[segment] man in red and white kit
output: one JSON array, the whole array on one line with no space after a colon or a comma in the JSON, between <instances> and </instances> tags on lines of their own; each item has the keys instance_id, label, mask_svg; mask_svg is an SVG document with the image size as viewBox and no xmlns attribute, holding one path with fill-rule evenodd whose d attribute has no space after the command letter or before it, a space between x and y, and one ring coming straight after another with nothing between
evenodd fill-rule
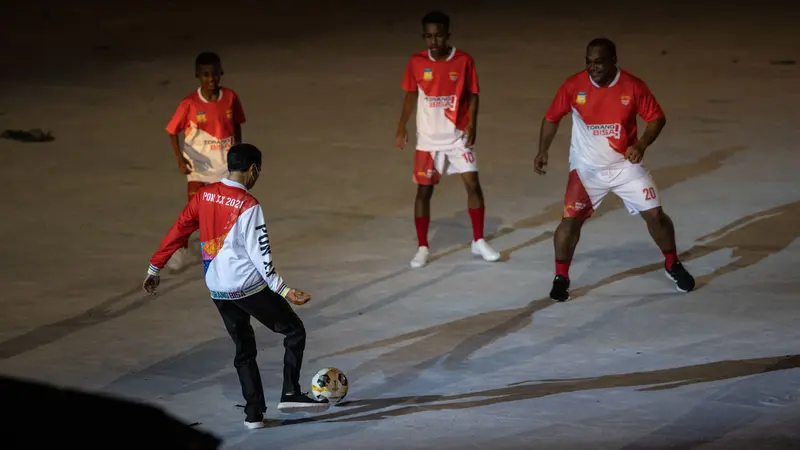
<instances>
[{"instance_id":1,"label":"man in red and white kit","mask_svg":"<svg viewBox=\"0 0 800 450\"><path fill-rule=\"evenodd\" d=\"M586 69L568 78L558 91L542 122L538 153L535 160L536 173L544 174L548 159L548 150L557 132L560 120L571 112L573 123L570 150L570 169L564 201L563 217L554 237L556 272L550 296L555 301L569 300L569 267L584 223L599 206L606 195L611 191L622 199L631 215L639 214L645 221L649 232L665 257L665 274L675 282L679 291L688 292L695 288L695 280L678 260L673 223L661 206L657 188L649 173L640 163L648 147L656 140L666 123L665 114L644 81L617 67L616 45L608 39L598 38L588 44L586 54ZM648 123L640 139L637 135L637 114Z\"/></svg>"},{"instance_id":2,"label":"man in red and white kit","mask_svg":"<svg viewBox=\"0 0 800 450\"><path fill-rule=\"evenodd\" d=\"M418 249L410 264L415 269L428 263L429 247L427 238L430 219L430 202L435 185L439 183L441 175L461 174L468 196L468 210L473 230L472 253L492 262L500 259L500 254L490 247L484 238L484 202L473 146L475 142L479 99L479 85L473 58L465 52L448 45L450 19L446 14L436 11L427 14L422 20L423 36L428 48L411 56L401 86L406 92L395 140L398 148L404 148L408 141L407 122L416 108L417 138L413 180L418 186L415 204L415 223L418 241Z\"/></svg>"},{"instance_id":3,"label":"man in red and white kit","mask_svg":"<svg viewBox=\"0 0 800 450\"><path fill-rule=\"evenodd\" d=\"M195 58L195 76L199 81L200 87L183 99L166 127L178 165L179 170L187 177L187 192L189 202L203 185L220 181L228 172L226 158L228 150L235 144L242 142L242 125L246 120L241 101L234 90L220 86L223 71L221 61L217 54L209 52L202 52ZM169 262L170 269L181 269L187 261L188 242L185 247L179 250ZM183 143L178 135L183 132Z\"/></svg>"}]
</instances>

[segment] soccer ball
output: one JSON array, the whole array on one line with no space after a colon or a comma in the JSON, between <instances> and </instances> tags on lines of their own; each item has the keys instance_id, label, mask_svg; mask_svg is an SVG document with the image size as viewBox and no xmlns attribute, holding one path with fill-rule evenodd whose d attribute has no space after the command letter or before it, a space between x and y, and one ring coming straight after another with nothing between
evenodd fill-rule
<instances>
[{"instance_id":1,"label":"soccer ball","mask_svg":"<svg viewBox=\"0 0 800 450\"><path fill-rule=\"evenodd\" d=\"M318 371L312 380L312 393L317 400L327 399L330 404L335 404L344 399L348 391L348 381L346 375L338 369L328 367Z\"/></svg>"}]
</instances>

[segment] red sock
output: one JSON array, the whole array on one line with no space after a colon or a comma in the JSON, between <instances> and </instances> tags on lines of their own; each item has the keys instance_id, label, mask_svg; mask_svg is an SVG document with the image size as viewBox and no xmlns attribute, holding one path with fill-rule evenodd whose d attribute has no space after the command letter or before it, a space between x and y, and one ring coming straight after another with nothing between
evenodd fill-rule
<instances>
[{"instance_id":1,"label":"red sock","mask_svg":"<svg viewBox=\"0 0 800 450\"><path fill-rule=\"evenodd\" d=\"M485 208L468 208L468 210L471 221L473 232L473 240L477 241L484 238L484 226Z\"/></svg>"},{"instance_id":2,"label":"red sock","mask_svg":"<svg viewBox=\"0 0 800 450\"><path fill-rule=\"evenodd\" d=\"M569 279L569 269L571 261L570 260L564 261L556 260L555 262L556 272L556 276L562 276Z\"/></svg>"},{"instance_id":3,"label":"red sock","mask_svg":"<svg viewBox=\"0 0 800 450\"><path fill-rule=\"evenodd\" d=\"M663 254L665 258L665 265L667 269L667 270L671 270L673 264L679 261L677 251L673 250L669 252L663 252Z\"/></svg>"},{"instance_id":4,"label":"red sock","mask_svg":"<svg viewBox=\"0 0 800 450\"><path fill-rule=\"evenodd\" d=\"M430 219L430 217L415 217L415 223L418 241L418 245L421 247L429 247L427 238Z\"/></svg>"}]
</instances>

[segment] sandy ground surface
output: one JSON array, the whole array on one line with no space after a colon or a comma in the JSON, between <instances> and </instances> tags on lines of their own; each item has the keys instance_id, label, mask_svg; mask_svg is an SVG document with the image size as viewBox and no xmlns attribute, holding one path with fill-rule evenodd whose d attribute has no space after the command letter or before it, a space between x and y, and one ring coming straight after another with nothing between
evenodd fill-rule
<instances>
[{"instance_id":1,"label":"sandy ground surface","mask_svg":"<svg viewBox=\"0 0 800 450\"><path fill-rule=\"evenodd\" d=\"M416 1L399 5L362 4L266 6L241 2L183 4L147 2L123 12L92 9L88 2L66 5L31 2L14 10L12 23L2 29L5 95L0 98L0 127L51 129L57 140L44 145L0 141L2 266L0 308L0 372L148 401L223 438L227 448L329 448L333 439L340 448L709 448L798 448L800 441L800 348L797 265L800 260L799 138L800 66L773 63L800 59L793 13L764 2L757 13L745 5L687 10L677 4L623 9L573 4L521 9L508 2L443 3L453 14L453 44L474 54L483 90L478 156L487 202L487 231L505 259L494 265L472 258L467 247L471 235L463 190L457 178L446 179L435 194L431 239L435 260L424 270L407 269L416 246L412 219L411 151L393 150L392 139L402 96L399 85L408 55L419 49L418 20L431 5ZM222 54L226 84L241 94L248 117L243 136L266 151L265 174L253 191L265 206L278 269L289 283L315 293L315 302L297 310L310 330L303 378L330 364L351 376L350 402L317 417L284 417L276 412L282 350L279 337L259 327L260 363L275 426L255 433L243 430L239 387L232 365L233 348L202 282L200 266L164 278L160 297L146 298L138 291L149 257L184 203L185 181L178 172L163 128L180 99L194 88L193 55L210 47ZM660 186L664 206L675 222L680 250L701 287L689 295L677 294L660 269L661 258L642 222L609 198L586 228L573 265L574 301L554 305L546 298L552 276L552 232L559 217L567 167L568 121L555 141L547 177L532 174L539 120L563 78L581 69L584 45L599 34L617 41L621 66L646 79L668 114L669 124L644 161ZM208 27L209 16L242 26Z\"/></svg>"}]
</instances>

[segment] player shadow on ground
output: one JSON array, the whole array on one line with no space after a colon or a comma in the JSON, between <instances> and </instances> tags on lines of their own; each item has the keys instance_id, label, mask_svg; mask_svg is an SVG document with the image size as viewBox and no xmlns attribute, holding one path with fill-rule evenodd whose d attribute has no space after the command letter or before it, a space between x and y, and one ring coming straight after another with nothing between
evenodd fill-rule
<instances>
[{"instance_id":1,"label":"player shadow on ground","mask_svg":"<svg viewBox=\"0 0 800 450\"><path fill-rule=\"evenodd\" d=\"M431 327L328 354L327 358L393 346L407 342L405 346L393 349L350 370L352 380L356 374L379 372L388 373L386 382L395 385L407 378L413 378L421 370L432 366L441 360L445 369L456 370L475 353L500 339L523 329L532 323L534 314L542 309L559 304L545 297L533 301L520 308L489 311ZM719 250L731 249L735 260L709 273L696 277L698 286L704 286L720 276L755 265L767 257L783 250L800 236L800 200L747 216L697 240L706 242L694 246L680 255L685 262L703 257ZM663 270L663 262L659 261L612 275L590 285L583 286L571 291L573 301L597 289L632 277ZM582 338L594 326L590 323L539 346L543 352L555 345ZM662 299L667 294L647 296L634 304L638 306ZM613 316L613 310L594 321ZM508 351L518 356L521 349L515 348ZM503 355L494 354L491 359L496 362ZM630 308L629 303L620 308ZM530 356L526 348L526 356Z\"/></svg>"},{"instance_id":2,"label":"player shadow on ground","mask_svg":"<svg viewBox=\"0 0 800 450\"><path fill-rule=\"evenodd\" d=\"M671 420L660 423L646 434L639 436L620 448L620 450L636 450L653 449L655 441L661 443L658 447L673 450L688 450L702 447L720 440L764 418L766 410L796 406L797 398L787 392L796 388L791 381L793 377L789 374L782 376L767 376L762 378L750 376L739 377L737 381L728 382L706 395L702 395L690 408ZM749 438L738 435L735 439L738 448L800 449L800 433L795 433L795 437L776 435L772 433L755 432L751 428ZM744 441L758 437L762 441L756 445L743 445ZM734 405L720 415L720 405ZM775 421L769 421L770 425L774 425Z\"/></svg>"},{"instance_id":3,"label":"player shadow on ground","mask_svg":"<svg viewBox=\"0 0 800 450\"><path fill-rule=\"evenodd\" d=\"M60 340L74 333L122 316L146 306L156 299L155 297L142 295L141 287L137 286L110 298L77 315L55 322L48 324L7 340L0 343L0 360L8 359ZM183 279L161 290L162 295L196 281L196 279Z\"/></svg>"},{"instance_id":4,"label":"player shadow on ground","mask_svg":"<svg viewBox=\"0 0 800 450\"><path fill-rule=\"evenodd\" d=\"M800 368L800 354L737 360L727 360L674 368L585 378L532 380L513 383L503 387L460 394L408 396L344 402L337 406L350 408L309 418L282 421L284 425L311 422L357 422L378 420L431 411L460 410L526 400L561 394L585 391L618 388L634 388L638 392L659 391L679 388L685 386L727 380L778 371Z\"/></svg>"}]
</instances>

